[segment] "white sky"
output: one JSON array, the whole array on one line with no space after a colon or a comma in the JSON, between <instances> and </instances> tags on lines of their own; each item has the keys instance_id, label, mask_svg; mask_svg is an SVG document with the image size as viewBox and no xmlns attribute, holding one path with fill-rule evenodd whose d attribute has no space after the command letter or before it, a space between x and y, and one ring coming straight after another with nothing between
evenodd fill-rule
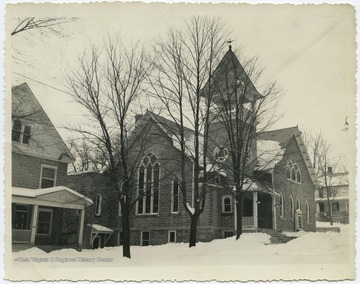
<instances>
[{"instance_id":1,"label":"white sky","mask_svg":"<svg viewBox=\"0 0 360 284\"><path fill-rule=\"evenodd\" d=\"M89 41L101 42L106 35L120 32L128 42L140 40L149 46L171 26L182 26L184 18L194 15L211 15L220 17L232 32L233 50L243 49L247 57L258 56L260 67L264 69L264 79L276 80L284 94L280 103L280 110L284 115L272 128L288 127L298 125L302 131L319 132L321 129L326 139L332 144L336 154L343 153L349 164L354 165L355 77L355 43L354 12L351 6L323 5L306 5L301 6L289 5L204 5L134 4L104 5L99 3L94 5L78 5L72 4L45 7L41 5L20 6L8 11L8 27L10 31L18 19L30 15L39 17L52 16L80 17L78 21L63 26L65 37L29 32L12 37L13 45L23 55L16 55L23 61L11 67L7 65L6 76L11 76L12 84L27 82L65 140L66 133L60 128L79 118L79 111L76 104L70 104L70 96L41 84L36 81L64 90L64 71L73 68L76 58L88 45ZM351 127L348 132L341 131L347 116ZM261 92L262 80L257 86Z\"/></svg>"}]
</instances>

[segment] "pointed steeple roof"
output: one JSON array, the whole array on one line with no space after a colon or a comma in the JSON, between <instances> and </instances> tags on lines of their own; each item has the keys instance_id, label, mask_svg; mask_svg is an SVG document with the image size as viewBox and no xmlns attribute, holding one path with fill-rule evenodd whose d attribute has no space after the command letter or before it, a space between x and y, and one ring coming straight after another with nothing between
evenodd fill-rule
<instances>
[{"instance_id":1,"label":"pointed steeple roof","mask_svg":"<svg viewBox=\"0 0 360 284\"><path fill-rule=\"evenodd\" d=\"M216 68L211 77L201 91L201 96L208 98L209 96L209 90L211 93L212 101L217 104L221 104L228 100L230 104L235 102L235 96L245 95L241 100L242 103L252 102L262 97L262 96L256 89L254 85L233 51L230 45L228 50Z\"/></svg>"}]
</instances>

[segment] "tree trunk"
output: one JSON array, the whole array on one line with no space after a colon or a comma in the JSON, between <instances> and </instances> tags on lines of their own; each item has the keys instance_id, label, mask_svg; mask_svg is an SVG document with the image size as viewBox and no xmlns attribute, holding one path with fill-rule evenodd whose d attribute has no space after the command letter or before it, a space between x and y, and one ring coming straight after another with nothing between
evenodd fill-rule
<instances>
[{"instance_id":1,"label":"tree trunk","mask_svg":"<svg viewBox=\"0 0 360 284\"><path fill-rule=\"evenodd\" d=\"M236 234L236 239L237 241L240 237L242 233L242 224L243 208L242 204L243 206L242 194L240 193L241 194L237 194L236 203L236 216L237 220L236 225L237 225Z\"/></svg>"},{"instance_id":2,"label":"tree trunk","mask_svg":"<svg viewBox=\"0 0 360 284\"><path fill-rule=\"evenodd\" d=\"M190 232L189 243L189 247L193 247L196 246L196 242L197 242L196 238L197 234L197 227L199 215L195 213L192 215L191 216Z\"/></svg>"},{"instance_id":3,"label":"tree trunk","mask_svg":"<svg viewBox=\"0 0 360 284\"><path fill-rule=\"evenodd\" d=\"M123 214L122 217L122 223L123 241L123 257L131 258L130 249L130 224L129 215L127 214Z\"/></svg>"}]
</instances>

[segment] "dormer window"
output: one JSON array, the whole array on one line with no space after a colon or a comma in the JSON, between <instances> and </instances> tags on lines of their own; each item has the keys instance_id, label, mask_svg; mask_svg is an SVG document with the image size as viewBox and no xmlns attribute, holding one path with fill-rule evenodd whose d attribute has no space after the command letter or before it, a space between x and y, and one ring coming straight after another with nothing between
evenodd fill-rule
<instances>
[{"instance_id":1,"label":"dormer window","mask_svg":"<svg viewBox=\"0 0 360 284\"><path fill-rule=\"evenodd\" d=\"M17 119L13 121L12 136L12 141L21 143L26 144L30 144L31 132L31 127L27 125L25 125L19 120Z\"/></svg>"},{"instance_id":2,"label":"dormer window","mask_svg":"<svg viewBox=\"0 0 360 284\"><path fill-rule=\"evenodd\" d=\"M288 179L296 182L301 183L301 173L300 169L298 165L295 161L291 160L287 163L286 168L286 175Z\"/></svg>"}]
</instances>

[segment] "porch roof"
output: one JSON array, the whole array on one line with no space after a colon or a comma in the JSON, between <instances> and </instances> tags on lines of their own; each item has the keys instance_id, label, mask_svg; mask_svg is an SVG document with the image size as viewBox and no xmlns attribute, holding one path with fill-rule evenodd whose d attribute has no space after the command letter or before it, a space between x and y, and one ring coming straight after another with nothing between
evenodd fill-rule
<instances>
[{"instance_id":1,"label":"porch roof","mask_svg":"<svg viewBox=\"0 0 360 284\"><path fill-rule=\"evenodd\" d=\"M29 204L42 204L55 207L59 207L66 208L72 205L84 206L87 205L92 205L93 201L89 198L67 187L63 186L55 186L57 187L35 189L12 187L12 193L13 201L20 200L23 202L27 200Z\"/></svg>"},{"instance_id":2,"label":"porch roof","mask_svg":"<svg viewBox=\"0 0 360 284\"><path fill-rule=\"evenodd\" d=\"M260 192L267 193L271 195L275 195L279 196L279 193L278 193L270 187L266 186L258 181L248 178L247 177L244 181L243 187L244 191L249 192Z\"/></svg>"},{"instance_id":3,"label":"porch roof","mask_svg":"<svg viewBox=\"0 0 360 284\"><path fill-rule=\"evenodd\" d=\"M99 233L112 234L114 231L111 229L101 225L95 224L93 224L91 225L92 229L93 229Z\"/></svg>"}]
</instances>

